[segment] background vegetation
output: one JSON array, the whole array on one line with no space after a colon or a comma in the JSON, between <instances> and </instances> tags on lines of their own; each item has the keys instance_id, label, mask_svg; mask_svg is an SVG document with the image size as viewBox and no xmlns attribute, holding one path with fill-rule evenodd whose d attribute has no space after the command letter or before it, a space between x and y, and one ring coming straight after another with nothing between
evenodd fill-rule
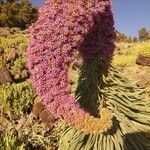
<instances>
[{"instance_id":1,"label":"background vegetation","mask_svg":"<svg viewBox=\"0 0 150 150\"><path fill-rule=\"evenodd\" d=\"M37 17L37 13L38 11L37 7L32 6L32 4L27 0L0 0L0 26L3 27L18 27L22 29L24 29L30 25L31 23L35 21Z\"/></svg>"},{"instance_id":2,"label":"background vegetation","mask_svg":"<svg viewBox=\"0 0 150 150\"><path fill-rule=\"evenodd\" d=\"M142 42L148 42L150 39L150 32L144 27L142 28L138 31L138 37L135 36L133 37L128 36L123 33L120 32L116 30L116 34L117 36L116 41L119 42L125 42L130 43L134 42L135 43L139 41Z\"/></svg>"}]
</instances>

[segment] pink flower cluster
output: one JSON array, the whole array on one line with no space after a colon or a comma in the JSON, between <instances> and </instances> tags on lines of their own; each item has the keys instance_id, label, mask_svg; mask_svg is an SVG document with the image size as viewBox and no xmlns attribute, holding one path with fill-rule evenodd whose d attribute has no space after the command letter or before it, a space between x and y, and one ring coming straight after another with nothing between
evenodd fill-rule
<instances>
[{"instance_id":1,"label":"pink flower cluster","mask_svg":"<svg viewBox=\"0 0 150 150\"><path fill-rule=\"evenodd\" d=\"M115 34L114 35L113 21L113 17L111 9L111 4L110 0L46 0L45 4L39 11L39 15L38 19L30 28L31 36L31 40L29 45L27 51L28 66L32 76L32 81L33 85L36 89L37 93L41 98L43 102L47 107L54 118L58 118L63 119L67 123L79 129L85 129L86 124L95 120L95 124L98 124L97 118L92 117L89 113L84 111L71 95L70 85L68 79L68 71L69 65L74 59L73 54L73 49L77 49L82 55L85 60L96 55L100 55L106 60L111 58L113 51L113 46ZM111 125L110 120L104 119L102 124L100 120L97 131L101 132L104 127L107 128Z\"/></svg>"}]
</instances>

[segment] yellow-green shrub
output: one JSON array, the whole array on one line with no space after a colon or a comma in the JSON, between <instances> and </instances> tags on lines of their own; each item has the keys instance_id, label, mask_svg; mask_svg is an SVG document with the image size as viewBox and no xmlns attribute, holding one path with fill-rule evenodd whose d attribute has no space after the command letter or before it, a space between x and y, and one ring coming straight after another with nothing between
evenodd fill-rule
<instances>
[{"instance_id":1,"label":"yellow-green shrub","mask_svg":"<svg viewBox=\"0 0 150 150\"><path fill-rule=\"evenodd\" d=\"M13 112L17 114L19 114L27 111L32 104L33 104L35 97L35 93L30 84L26 81L25 82L9 84L4 84L0 86L0 110L2 110L6 113L9 114Z\"/></svg>"},{"instance_id":2,"label":"yellow-green shrub","mask_svg":"<svg viewBox=\"0 0 150 150\"><path fill-rule=\"evenodd\" d=\"M142 54L146 56L150 56L150 43L139 43L126 45L126 44L127 43L118 45L119 49L119 53L115 53L114 57L113 58L113 62L112 60L113 65L118 66L127 66L134 65L136 61L137 56L140 54Z\"/></svg>"}]
</instances>

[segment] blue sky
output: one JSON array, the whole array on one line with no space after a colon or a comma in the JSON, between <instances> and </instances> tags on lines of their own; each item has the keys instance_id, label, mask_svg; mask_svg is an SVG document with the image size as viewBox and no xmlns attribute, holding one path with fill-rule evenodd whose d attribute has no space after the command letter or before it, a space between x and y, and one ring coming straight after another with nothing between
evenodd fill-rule
<instances>
[{"instance_id":1,"label":"blue sky","mask_svg":"<svg viewBox=\"0 0 150 150\"><path fill-rule=\"evenodd\" d=\"M138 30L142 27L146 27L149 31L150 29L150 0L112 0L113 2L113 9L115 20L115 26L117 30L126 34L130 36L136 36L138 32ZM30 0L33 4L38 5L42 5L43 1L44 0Z\"/></svg>"}]
</instances>

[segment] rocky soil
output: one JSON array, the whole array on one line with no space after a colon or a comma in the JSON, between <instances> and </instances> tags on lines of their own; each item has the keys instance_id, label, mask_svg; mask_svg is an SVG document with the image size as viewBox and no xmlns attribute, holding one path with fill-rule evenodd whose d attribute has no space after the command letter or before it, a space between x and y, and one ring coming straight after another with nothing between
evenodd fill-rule
<instances>
[{"instance_id":1,"label":"rocky soil","mask_svg":"<svg viewBox=\"0 0 150 150\"><path fill-rule=\"evenodd\" d=\"M145 96L148 98L150 98L150 68L149 66L145 66L135 65L134 66L130 66L126 67L123 69L125 74L126 76L127 74L127 77L137 85L137 86L149 89L149 90L148 94L147 92Z\"/></svg>"}]
</instances>

